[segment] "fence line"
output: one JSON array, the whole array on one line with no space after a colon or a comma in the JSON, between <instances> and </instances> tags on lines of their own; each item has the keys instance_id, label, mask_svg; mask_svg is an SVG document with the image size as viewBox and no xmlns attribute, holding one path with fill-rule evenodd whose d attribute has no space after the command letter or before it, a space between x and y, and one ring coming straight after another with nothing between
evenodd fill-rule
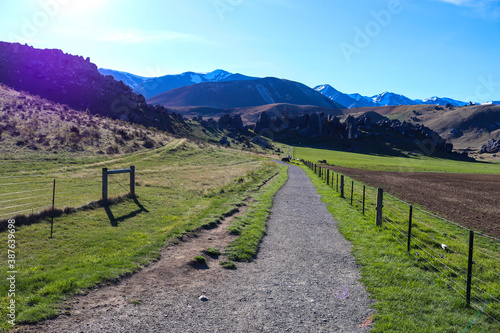
<instances>
[{"instance_id":1,"label":"fence line","mask_svg":"<svg viewBox=\"0 0 500 333\"><path fill-rule=\"evenodd\" d=\"M0 201L0 230L3 228L4 224L8 219L15 218L31 222L19 222L22 223L32 223L38 219L46 216L48 210L52 215L52 200L55 193L55 211L67 208L71 206L78 205L78 207L84 206L90 202L102 200L102 181L100 169L96 169L92 175L73 177L69 171L63 178L60 173L51 180L47 175L27 175L7 177L0 177L0 182L4 179L8 179L17 178L22 181L14 182L0 183L0 196L3 200ZM125 179L122 181L113 177L109 177L111 181L109 188L114 193L120 193L123 189L129 194L129 189L124 186ZM126 177L126 182L130 183L129 177ZM53 183L57 179L57 186ZM32 180L35 176L37 180ZM41 199L36 201L33 199Z\"/></svg>"},{"instance_id":2,"label":"fence line","mask_svg":"<svg viewBox=\"0 0 500 333\"><path fill-rule=\"evenodd\" d=\"M384 201L381 210L380 223L383 223L391 236L406 249L408 253L466 300L468 305L478 309L476 304L481 304L483 312L495 321L500 323L496 316L500 314L500 295L498 281L499 273L494 270L500 257L493 250L484 248L477 244L472 245L472 239L474 232L470 229L429 212L419 207L414 207L410 203L399 199L385 192ZM301 160L308 167L333 190L340 193L340 197L350 201L352 206L363 209L363 214L375 220L377 203L375 199L378 189L361 183L350 178L311 162ZM476 232L476 236L482 236L495 243L500 241L495 237ZM441 231L432 223L445 223L444 227L446 231ZM409 221L411 213L413 221L411 228L405 229ZM410 211L405 212L401 205L413 207ZM479 243L488 244L488 240L484 239ZM460 240L469 238L467 243ZM438 248L443 249L442 254ZM408 238L408 244L404 243ZM468 267L468 271L462 267ZM485 312L490 310L492 314ZM362 190L363 194L358 193ZM414 214L409 212L413 210ZM472 252L474 256L472 261Z\"/></svg>"}]
</instances>

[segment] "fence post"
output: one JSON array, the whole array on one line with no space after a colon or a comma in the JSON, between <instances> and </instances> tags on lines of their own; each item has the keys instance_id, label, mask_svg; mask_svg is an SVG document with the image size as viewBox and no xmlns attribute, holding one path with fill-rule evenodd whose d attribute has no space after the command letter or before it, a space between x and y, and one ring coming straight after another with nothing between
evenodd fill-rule
<instances>
[{"instance_id":1,"label":"fence post","mask_svg":"<svg viewBox=\"0 0 500 333\"><path fill-rule=\"evenodd\" d=\"M469 238L469 247L468 260L467 281L466 298L467 302L467 306L470 306L471 290L472 269L473 261L473 249L474 237L474 233L471 229L470 231Z\"/></svg>"},{"instance_id":2,"label":"fence post","mask_svg":"<svg viewBox=\"0 0 500 333\"><path fill-rule=\"evenodd\" d=\"M55 201L55 195L56 181L54 178L53 183L53 194L52 203L51 220L51 227L50 238L54 237L53 236L53 223L54 219Z\"/></svg>"},{"instance_id":3,"label":"fence post","mask_svg":"<svg viewBox=\"0 0 500 333\"><path fill-rule=\"evenodd\" d=\"M336 191L339 192L339 175L337 172L336 185Z\"/></svg>"},{"instance_id":4,"label":"fence post","mask_svg":"<svg viewBox=\"0 0 500 333\"><path fill-rule=\"evenodd\" d=\"M353 205L353 201L354 189L354 182L352 179L351 186L351 206Z\"/></svg>"},{"instance_id":5,"label":"fence post","mask_svg":"<svg viewBox=\"0 0 500 333\"><path fill-rule=\"evenodd\" d=\"M366 187L367 186L363 185L363 196L362 203L363 209L362 207L363 216L365 213L365 199Z\"/></svg>"},{"instance_id":6,"label":"fence post","mask_svg":"<svg viewBox=\"0 0 500 333\"><path fill-rule=\"evenodd\" d=\"M341 198L345 198L344 195L344 175L341 175L340 182L340 186Z\"/></svg>"},{"instance_id":7,"label":"fence post","mask_svg":"<svg viewBox=\"0 0 500 333\"><path fill-rule=\"evenodd\" d=\"M135 197L135 166L130 166L130 192L133 197Z\"/></svg>"},{"instance_id":8,"label":"fence post","mask_svg":"<svg viewBox=\"0 0 500 333\"><path fill-rule=\"evenodd\" d=\"M409 219L408 236L407 251L410 252L411 246L411 239L412 223L413 207L414 206L410 205L409 215Z\"/></svg>"},{"instance_id":9,"label":"fence post","mask_svg":"<svg viewBox=\"0 0 500 333\"><path fill-rule=\"evenodd\" d=\"M376 215L376 225L378 226L382 226L382 217L383 199L383 190L382 188L378 188L377 198Z\"/></svg>"},{"instance_id":10,"label":"fence post","mask_svg":"<svg viewBox=\"0 0 500 333\"><path fill-rule=\"evenodd\" d=\"M327 186L329 186L330 182L330 171L331 170L327 169L327 175L326 173L327 182Z\"/></svg>"},{"instance_id":11,"label":"fence post","mask_svg":"<svg viewBox=\"0 0 500 333\"><path fill-rule=\"evenodd\" d=\"M102 171L102 199L104 203L106 203L108 199L108 170L107 168L103 168Z\"/></svg>"}]
</instances>

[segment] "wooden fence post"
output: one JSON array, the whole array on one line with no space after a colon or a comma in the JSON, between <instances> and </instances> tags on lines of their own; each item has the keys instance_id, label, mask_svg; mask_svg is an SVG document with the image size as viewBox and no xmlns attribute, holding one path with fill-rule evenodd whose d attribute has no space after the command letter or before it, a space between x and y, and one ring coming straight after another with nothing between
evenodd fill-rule
<instances>
[{"instance_id":1,"label":"wooden fence post","mask_svg":"<svg viewBox=\"0 0 500 333\"><path fill-rule=\"evenodd\" d=\"M328 187L330 183L330 171L328 168L327 170L326 176L327 180L326 178L327 184Z\"/></svg>"},{"instance_id":2,"label":"wooden fence post","mask_svg":"<svg viewBox=\"0 0 500 333\"><path fill-rule=\"evenodd\" d=\"M472 275L473 255L473 254L474 232L470 229L469 238L469 245L468 262L467 279L467 283L466 296L467 306L470 306L471 290Z\"/></svg>"},{"instance_id":3,"label":"wooden fence post","mask_svg":"<svg viewBox=\"0 0 500 333\"><path fill-rule=\"evenodd\" d=\"M412 225L413 207L414 206L410 205L409 216L408 236L407 249L408 252L410 252L411 246L411 237Z\"/></svg>"},{"instance_id":4,"label":"wooden fence post","mask_svg":"<svg viewBox=\"0 0 500 333\"><path fill-rule=\"evenodd\" d=\"M345 198L344 195L344 175L341 175L340 182L340 188L341 198Z\"/></svg>"},{"instance_id":5,"label":"wooden fence post","mask_svg":"<svg viewBox=\"0 0 500 333\"><path fill-rule=\"evenodd\" d=\"M130 192L133 197L135 197L135 166L130 166Z\"/></svg>"},{"instance_id":6,"label":"wooden fence post","mask_svg":"<svg viewBox=\"0 0 500 333\"><path fill-rule=\"evenodd\" d=\"M339 192L339 175L337 172L336 183L336 191Z\"/></svg>"},{"instance_id":7,"label":"wooden fence post","mask_svg":"<svg viewBox=\"0 0 500 333\"><path fill-rule=\"evenodd\" d=\"M108 199L108 170L107 168L103 168L102 171L102 199L104 203L106 203Z\"/></svg>"},{"instance_id":8,"label":"wooden fence post","mask_svg":"<svg viewBox=\"0 0 500 333\"><path fill-rule=\"evenodd\" d=\"M382 226L382 217L383 199L383 190L382 188L378 188L377 198L376 215L376 225L378 226Z\"/></svg>"}]
</instances>

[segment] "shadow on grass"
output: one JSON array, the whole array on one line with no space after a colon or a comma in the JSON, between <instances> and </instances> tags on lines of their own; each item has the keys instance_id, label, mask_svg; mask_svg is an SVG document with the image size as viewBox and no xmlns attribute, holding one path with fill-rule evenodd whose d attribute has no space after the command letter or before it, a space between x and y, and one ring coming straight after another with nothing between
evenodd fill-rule
<instances>
[{"instance_id":1,"label":"shadow on grass","mask_svg":"<svg viewBox=\"0 0 500 333\"><path fill-rule=\"evenodd\" d=\"M137 197L134 197L133 200L135 204L140 208L125 215L116 218L111 210L111 206L109 205L104 205L104 208L112 226L114 227L118 227L118 223L128 219L136 216L143 212L148 213L149 211L138 201Z\"/></svg>"}]
</instances>

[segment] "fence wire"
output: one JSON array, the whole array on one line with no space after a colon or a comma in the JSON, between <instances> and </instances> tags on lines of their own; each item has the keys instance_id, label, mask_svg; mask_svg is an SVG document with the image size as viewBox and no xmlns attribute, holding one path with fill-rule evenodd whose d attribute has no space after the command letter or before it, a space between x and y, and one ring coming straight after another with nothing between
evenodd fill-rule
<instances>
[{"instance_id":1,"label":"fence wire","mask_svg":"<svg viewBox=\"0 0 500 333\"><path fill-rule=\"evenodd\" d=\"M467 273L469 246L468 236L470 229L418 207L413 206L410 246L409 252L415 259L463 298L467 300ZM500 287L494 283L499 281L500 273L496 271L500 257L497 252L474 243L474 259L472 263L471 306L481 311L494 321L500 323L500 312L494 308L500 308ZM404 248L407 249L409 210L405 211L402 206L409 207L413 205L384 192L384 205L382 221L390 236ZM344 198L351 201L354 207L361 209L364 200L365 216L375 219L377 189L354 180L344 175ZM337 172L330 171L329 185L333 191L341 192L341 179L343 175ZM315 167L313 163L306 161L302 161L326 183L326 172L324 168ZM500 242L498 238L479 232L475 232L476 236L484 237L494 242ZM445 224L447 230L441 230L437 225L430 225L438 221ZM362 192L364 185L365 191L364 199Z\"/></svg>"}]
</instances>

